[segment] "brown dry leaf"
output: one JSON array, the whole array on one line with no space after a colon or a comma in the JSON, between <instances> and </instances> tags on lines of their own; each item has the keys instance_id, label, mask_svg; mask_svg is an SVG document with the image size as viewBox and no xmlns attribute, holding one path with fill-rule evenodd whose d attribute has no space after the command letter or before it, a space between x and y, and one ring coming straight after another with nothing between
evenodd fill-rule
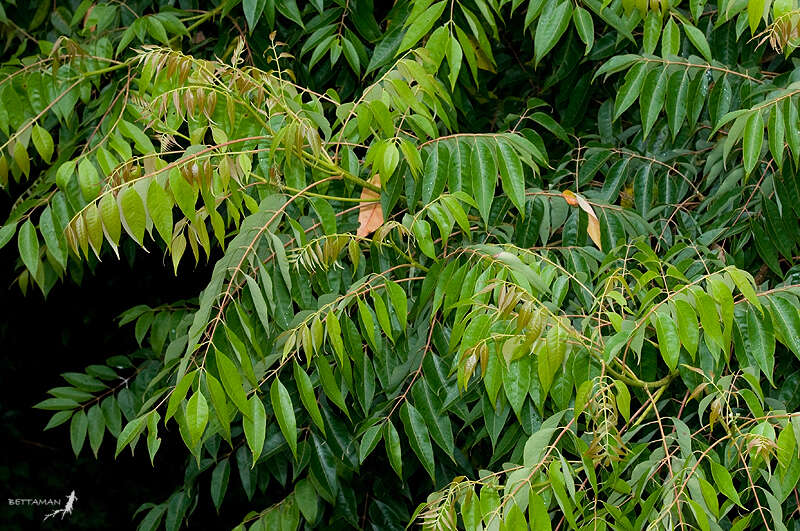
<instances>
[{"instance_id":1,"label":"brown dry leaf","mask_svg":"<svg viewBox=\"0 0 800 531\"><path fill-rule=\"evenodd\" d=\"M564 190L562 195L569 205L578 206L588 215L588 219L587 232L589 236L601 251L602 249L600 227L599 221L591 206L583 197L568 190Z\"/></svg>"},{"instance_id":2,"label":"brown dry leaf","mask_svg":"<svg viewBox=\"0 0 800 531\"><path fill-rule=\"evenodd\" d=\"M359 214L359 225L356 236L365 237L372 233L383 224L383 214L381 204L379 200L380 194L367 188L363 188L361 196L362 199L378 199L377 201L361 203ZM380 186L380 178L377 173L368 181L376 186Z\"/></svg>"}]
</instances>

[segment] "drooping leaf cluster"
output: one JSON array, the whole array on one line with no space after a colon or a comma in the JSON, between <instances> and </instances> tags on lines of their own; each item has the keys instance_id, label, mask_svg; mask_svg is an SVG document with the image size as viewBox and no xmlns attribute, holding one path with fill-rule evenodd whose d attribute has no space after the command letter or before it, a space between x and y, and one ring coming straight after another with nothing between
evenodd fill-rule
<instances>
[{"instance_id":1,"label":"drooping leaf cluster","mask_svg":"<svg viewBox=\"0 0 800 531\"><path fill-rule=\"evenodd\" d=\"M140 529L191 525L195 506L210 497L218 511L232 495L250 500L237 529L349 528L400 529L410 523L428 529L794 529L800 468L800 271L796 264L800 234L800 73L795 56L800 10L792 1L644 2L621 0L400 0L390 5L368 0L249 0L109 3L71 0L0 8L0 32L5 40L0 85L0 183L14 200L0 231L0 244L19 247L17 287L47 293L63 282L91 282L91 272L107 261L149 252L165 255L165 275L180 275L195 262L211 261L214 273L196 299L148 307L133 301L119 324L132 324L141 350L72 372L36 407L54 412L47 428L68 424L72 449L114 447L116 453L145 446L156 469L162 437L180 438L186 449L186 479L167 500L152 500L141 507Z\"/></svg>"}]
</instances>

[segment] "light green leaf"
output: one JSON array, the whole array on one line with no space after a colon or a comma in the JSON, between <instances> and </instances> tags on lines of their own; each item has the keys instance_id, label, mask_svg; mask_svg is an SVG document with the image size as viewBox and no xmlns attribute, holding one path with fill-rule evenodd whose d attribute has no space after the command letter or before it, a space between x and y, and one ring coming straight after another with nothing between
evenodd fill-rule
<instances>
[{"instance_id":1,"label":"light green leaf","mask_svg":"<svg viewBox=\"0 0 800 531\"><path fill-rule=\"evenodd\" d=\"M431 226L426 220L417 218L412 227L414 235L423 253L434 260L437 258L436 251L431 234Z\"/></svg>"},{"instance_id":2,"label":"light green leaf","mask_svg":"<svg viewBox=\"0 0 800 531\"><path fill-rule=\"evenodd\" d=\"M680 341L683 346L694 360L698 347L699 341L699 327L696 313L689 303L683 300L676 300L675 303L677 328Z\"/></svg>"},{"instance_id":3,"label":"light green leaf","mask_svg":"<svg viewBox=\"0 0 800 531\"><path fill-rule=\"evenodd\" d=\"M742 506L738 493L733 484L732 478L727 468L712 460L709 460L711 469L712 476L718 490L737 505Z\"/></svg>"},{"instance_id":4,"label":"light green leaf","mask_svg":"<svg viewBox=\"0 0 800 531\"><path fill-rule=\"evenodd\" d=\"M538 359L538 373L543 395L546 396L549 390L557 372L561 370L567 347L567 332L558 324L553 324L550 328L546 337L545 348L540 349Z\"/></svg>"},{"instance_id":5,"label":"light green leaf","mask_svg":"<svg viewBox=\"0 0 800 531\"><path fill-rule=\"evenodd\" d=\"M192 441L196 444L200 441L208 421L208 407L207 402L203 394L197 390L189 400L186 407L186 421Z\"/></svg>"},{"instance_id":6,"label":"light green leaf","mask_svg":"<svg viewBox=\"0 0 800 531\"><path fill-rule=\"evenodd\" d=\"M40 264L39 257L39 243L35 228L30 219L27 219L18 232L18 249L23 263L30 272L32 276L36 276Z\"/></svg>"},{"instance_id":7,"label":"light green leaf","mask_svg":"<svg viewBox=\"0 0 800 531\"><path fill-rule=\"evenodd\" d=\"M705 59L710 63L714 59L712 59L710 47L704 33L696 27L687 22L682 21L685 32L689 40L698 50Z\"/></svg>"},{"instance_id":8,"label":"light green leaf","mask_svg":"<svg viewBox=\"0 0 800 531\"><path fill-rule=\"evenodd\" d=\"M270 389L270 396L277 421L282 432L293 454L297 459L297 431L294 410L289 393L277 377L276 377Z\"/></svg>"},{"instance_id":9,"label":"light green leaf","mask_svg":"<svg viewBox=\"0 0 800 531\"><path fill-rule=\"evenodd\" d=\"M174 416L179 406L183 401L190 387L194 381L197 372L196 370L188 373L183 376L180 381L175 387L170 395L166 413L164 419L165 425L168 420Z\"/></svg>"},{"instance_id":10,"label":"light green leaf","mask_svg":"<svg viewBox=\"0 0 800 531\"><path fill-rule=\"evenodd\" d=\"M753 112L747 120L744 130L743 139L743 159L746 174L750 174L759 161L761 152L764 134L764 126L761 112L757 110Z\"/></svg>"},{"instance_id":11,"label":"light green leaf","mask_svg":"<svg viewBox=\"0 0 800 531\"><path fill-rule=\"evenodd\" d=\"M587 10L579 6L574 9L572 16L574 24L580 39L586 45L584 55L588 54L592 49L594 42L594 35L595 31L592 16Z\"/></svg>"},{"instance_id":12,"label":"light green leaf","mask_svg":"<svg viewBox=\"0 0 800 531\"><path fill-rule=\"evenodd\" d=\"M118 456L121 451L139 436L146 425L147 415L143 415L134 419L127 423L120 433L120 434L117 440L117 446L115 452L115 457Z\"/></svg>"},{"instance_id":13,"label":"light green leaf","mask_svg":"<svg viewBox=\"0 0 800 531\"><path fill-rule=\"evenodd\" d=\"M631 67L626 75L624 84L617 93L615 103L614 120L620 117L622 113L630 107L639 96L647 73L647 67L646 63L640 62Z\"/></svg>"},{"instance_id":14,"label":"light green leaf","mask_svg":"<svg viewBox=\"0 0 800 531\"><path fill-rule=\"evenodd\" d=\"M153 179L148 187L147 198L147 203L148 211L155 227L159 234L168 246L172 243L173 218L172 215L172 203L167 193L161 186L157 180ZM110 196L110 193L103 198Z\"/></svg>"},{"instance_id":15,"label":"light green leaf","mask_svg":"<svg viewBox=\"0 0 800 531\"><path fill-rule=\"evenodd\" d=\"M98 204L100 215L106 235L113 247L119 244L121 233L120 211L116 200L112 194L108 193L103 195ZM171 223L170 230L171 232Z\"/></svg>"},{"instance_id":16,"label":"light green leaf","mask_svg":"<svg viewBox=\"0 0 800 531\"><path fill-rule=\"evenodd\" d=\"M138 244L142 245L146 226L146 217L144 205L140 195L134 187L129 187L121 193L120 205L124 220L123 225L128 233Z\"/></svg>"},{"instance_id":17,"label":"light green leaf","mask_svg":"<svg viewBox=\"0 0 800 531\"><path fill-rule=\"evenodd\" d=\"M253 395L248 402L248 415L243 417L242 423L246 440L252 454L252 462L254 467L262 451L266 433L266 415L265 408L259 396Z\"/></svg>"},{"instance_id":18,"label":"light green leaf","mask_svg":"<svg viewBox=\"0 0 800 531\"><path fill-rule=\"evenodd\" d=\"M78 176L81 192L85 201L90 201L96 198L100 194L101 188L100 178L95 166L88 157L84 157L78 165Z\"/></svg>"},{"instance_id":19,"label":"light green leaf","mask_svg":"<svg viewBox=\"0 0 800 531\"><path fill-rule=\"evenodd\" d=\"M49 163L54 150L54 145L53 140L49 132L37 124L33 128L31 132L31 138L38 152L44 161Z\"/></svg>"},{"instance_id":20,"label":"light green leaf","mask_svg":"<svg viewBox=\"0 0 800 531\"><path fill-rule=\"evenodd\" d=\"M680 353L680 342L676 325L675 324L668 312L656 312L655 317L655 325L660 352L668 368L672 371L676 369Z\"/></svg>"},{"instance_id":21,"label":"light green leaf","mask_svg":"<svg viewBox=\"0 0 800 531\"><path fill-rule=\"evenodd\" d=\"M218 370L221 382L226 392L236 406L246 417L250 416L250 407L244 391L242 387L242 381L238 369L228 357L218 350L215 350L215 356Z\"/></svg>"},{"instance_id":22,"label":"light green leaf","mask_svg":"<svg viewBox=\"0 0 800 531\"><path fill-rule=\"evenodd\" d=\"M644 23L643 30L643 50L645 54L652 55L654 52L659 39L662 27L661 11L652 9L654 10L648 10Z\"/></svg>"},{"instance_id":23,"label":"light green leaf","mask_svg":"<svg viewBox=\"0 0 800 531\"><path fill-rule=\"evenodd\" d=\"M397 50L396 55L398 55L412 47L426 34L427 34L441 15L448 3L444 1L440 1L430 6L413 19L409 18L407 22L408 28Z\"/></svg>"}]
</instances>

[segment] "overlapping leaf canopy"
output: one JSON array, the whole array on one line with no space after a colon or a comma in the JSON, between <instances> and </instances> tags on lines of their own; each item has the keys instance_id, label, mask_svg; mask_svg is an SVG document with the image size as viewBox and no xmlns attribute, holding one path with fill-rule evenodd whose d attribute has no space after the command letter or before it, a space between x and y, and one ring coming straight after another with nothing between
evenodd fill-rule
<instances>
[{"instance_id":1,"label":"overlapping leaf canopy","mask_svg":"<svg viewBox=\"0 0 800 531\"><path fill-rule=\"evenodd\" d=\"M0 243L19 246L18 288L48 292L120 257L163 253L177 276L200 260L215 263L209 282L195 300L134 307L123 315L143 349L70 374L37 408L55 411L47 428L69 423L72 448L79 454L86 440L96 455L109 431L116 451L145 446L157 469L161 437L181 437L187 449L186 479L169 498L142 505L140 528L179 528L209 494L218 511L232 495L250 499L251 513L237 515L240 529L346 528L515 529L793 529L800 467L800 320L797 258L800 208L800 74L795 56L800 10L792 1L644 2L581 0L403 0L386 5L368 0L252 0L108 3L70 0L55 4L0 6L0 25L5 42L0 89L0 182L15 200L0 233Z\"/></svg>"}]
</instances>

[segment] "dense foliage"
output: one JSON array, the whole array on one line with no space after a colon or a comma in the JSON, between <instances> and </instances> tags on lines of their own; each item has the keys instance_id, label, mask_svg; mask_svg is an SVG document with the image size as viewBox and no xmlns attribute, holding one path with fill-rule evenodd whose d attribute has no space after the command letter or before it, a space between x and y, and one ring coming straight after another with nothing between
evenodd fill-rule
<instances>
[{"instance_id":1,"label":"dense foliage","mask_svg":"<svg viewBox=\"0 0 800 531\"><path fill-rule=\"evenodd\" d=\"M48 293L62 282L92 283L92 273L109 261L154 253L165 256L163 275L181 275L197 262L213 262L213 274L196 299L134 306L120 317L142 348L70 371L38 408L54 412L47 427L66 426L74 453L137 449L137 459L157 463L162 438L180 438L186 449L186 477L169 498L145 503L137 515L140 529L184 526L208 494L218 510L233 495L251 500L238 529L348 528L399 529L410 523L436 529L603 529L796 529L800 507L800 269L795 265L800 235L800 66L792 53L800 40L800 11L794 0L690 0L689 5L621 0L399 0L391 5L371 0L228 0L201 5L195 0L110 2L62 0L0 5L0 28L5 42L0 85L0 183L15 200L0 233L0 245L18 245L18 289Z\"/></svg>"}]
</instances>

